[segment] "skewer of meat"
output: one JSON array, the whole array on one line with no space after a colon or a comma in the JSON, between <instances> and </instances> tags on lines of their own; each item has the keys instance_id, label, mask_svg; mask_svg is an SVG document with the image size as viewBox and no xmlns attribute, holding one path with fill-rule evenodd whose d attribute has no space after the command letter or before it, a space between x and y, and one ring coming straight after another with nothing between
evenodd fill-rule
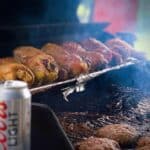
<instances>
[{"instance_id":1,"label":"skewer of meat","mask_svg":"<svg viewBox=\"0 0 150 150\"><path fill-rule=\"evenodd\" d=\"M58 45L50 43L48 43L42 47L42 51L54 57L54 58L60 67L60 71L59 76L60 80L62 80L72 77L79 76L80 74L84 74L88 72L88 67L86 63L78 56L73 54L68 53L64 48Z\"/></svg>"},{"instance_id":2,"label":"skewer of meat","mask_svg":"<svg viewBox=\"0 0 150 150\"><path fill-rule=\"evenodd\" d=\"M19 62L27 66L31 69L35 76L36 81L35 82L36 85L40 85L44 83L50 83L54 81L58 78L58 66L53 57L49 55L46 54L38 49L35 48L30 46L21 46L23 47L19 47L14 50L14 56L18 62Z\"/></svg>"},{"instance_id":3,"label":"skewer of meat","mask_svg":"<svg viewBox=\"0 0 150 150\"><path fill-rule=\"evenodd\" d=\"M24 65L17 62L14 58L10 57L8 58L1 58L0 61L0 81L13 80L19 80L27 82L30 87L34 84L35 78L34 74L32 72L29 68Z\"/></svg>"},{"instance_id":4,"label":"skewer of meat","mask_svg":"<svg viewBox=\"0 0 150 150\"><path fill-rule=\"evenodd\" d=\"M113 51L104 44L101 42L93 38L89 38L89 39L82 41L81 44L83 47L84 48L89 51L92 51L97 52L103 55L105 59L108 59L106 60L110 63L108 64L112 66L114 65L121 64L123 62L122 57L120 54L114 51Z\"/></svg>"},{"instance_id":5,"label":"skewer of meat","mask_svg":"<svg viewBox=\"0 0 150 150\"><path fill-rule=\"evenodd\" d=\"M63 46L65 50L71 54L75 54L80 56L85 62L87 62L90 71L93 71L97 69L104 69L102 68L106 67L107 63L108 63L106 59L99 53L95 52L91 52L87 51L83 48L78 43L72 42L65 42L67 43L63 43Z\"/></svg>"},{"instance_id":6,"label":"skewer of meat","mask_svg":"<svg viewBox=\"0 0 150 150\"><path fill-rule=\"evenodd\" d=\"M133 57L138 59L141 60L141 59L144 60L145 58L144 54L135 50L131 45L124 41L118 38L114 39L113 39L106 42L106 44L109 48L118 53L121 55L122 55L123 59L125 60L130 57Z\"/></svg>"},{"instance_id":7,"label":"skewer of meat","mask_svg":"<svg viewBox=\"0 0 150 150\"><path fill-rule=\"evenodd\" d=\"M112 50L120 54L124 60L125 60L130 57L131 57L132 51L134 51L134 48L130 45L124 41L119 39L120 38L116 38L111 40L110 40L106 42L106 45Z\"/></svg>"}]
</instances>

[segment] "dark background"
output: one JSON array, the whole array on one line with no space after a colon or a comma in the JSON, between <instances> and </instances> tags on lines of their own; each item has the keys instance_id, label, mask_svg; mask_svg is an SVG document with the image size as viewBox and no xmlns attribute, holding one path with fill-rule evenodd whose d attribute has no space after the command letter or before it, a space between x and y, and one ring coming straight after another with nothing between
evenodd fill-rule
<instances>
[{"instance_id":1,"label":"dark background","mask_svg":"<svg viewBox=\"0 0 150 150\"><path fill-rule=\"evenodd\" d=\"M57 23L66 23L70 22L73 23L78 22L78 19L76 14L76 10L78 6L79 2L79 0L59 0L61 1L53 0L2 0L0 6L0 57L4 57L13 55L13 49L17 46L30 44L29 45L37 46L32 44L37 42L32 38L32 42L30 39L35 35L35 37L37 37L35 32L30 28L30 29L26 28L23 30L20 28L15 29L14 27L21 27L27 25L45 25Z\"/></svg>"},{"instance_id":2,"label":"dark background","mask_svg":"<svg viewBox=\"0 0 150 150\"><path fill-rule=\"evenodd\" d=\"M78 21L77 17L76 16L76 11L79 1L80 0L59 0L61 1L53 0L12 0L14 1L8 0L2 0L0 6L0 25L20 25L39 24L55 23L60 22L74 22Z\"/></svg>"}]
</instances>

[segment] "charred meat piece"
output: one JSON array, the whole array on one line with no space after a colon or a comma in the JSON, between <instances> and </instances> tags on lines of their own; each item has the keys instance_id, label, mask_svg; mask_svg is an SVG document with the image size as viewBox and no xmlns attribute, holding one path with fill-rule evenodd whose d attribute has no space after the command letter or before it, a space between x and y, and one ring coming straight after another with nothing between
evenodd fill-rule
<instances>
[{"instance_id":1,"label":"charred meat piece","mask_svg":"<svg viewBox=\"0 0 150 150\"><path fill-rule=\"evenodd\" d=\"M27 82L30 87L34 84L35 78L35 77L31 70L27 67L22 64L17 63L13 58L3 58L1 59L0 60L0 81L13 80L19 80Z\"/></svg>"},{"instance_id":2,"label":"charred meat piece","mask_svg":"<svg viewBox=\"0 0 150 150\"><path fill-rule=\"evenodd\" d=\"M127 146L131 144L135 143L136 140L138 136L137 130L136 132L135 128L132 127L126 124L113 124L111 125L107 125L97 130L96 136L97 135L99 137L103 138L107 138L117 141L120 145L125 146Z\"/></svg>"},{"instance_id":3,"label":"charred meat piece","mask_svg":"<svg viewBox=\"0 0 150 150\"><path fill-rule=\"evenodd\" d=\"M146 59L145 54L137 51L129 44L126 42L120 39L116 38L117 39L108 40L110 41L106 42L106 45L112 50L119 53L123 58L125 60L129 57L133 57L138 59L140 60L144 60Z\"/></svg>"},{"instance_id":4,"label":"charred meat piece","mask_svg":"<svg viewBox=\"0 0 150 150\"><path fill-rule=\"evenodd\" d=\"M78 43L72 42L67 42L63 44L64 49L68 51L70 54L74 54L78 55L88 64L90 72L91 71L93 71L97 69L102 69L107 66L108 62L104 57L104 56L97 52L91 52L87 51L83 48Z\"/></svg>"},{"instance_id":5,"label":"charred meat piece","mask_svg":"<svg viewBox=\"0 0 150 150\"><path fill-rule=\"evenodd\" d=\"M105 59L108 59L106 60L110 63L108 64L112 66L114 65L121 64L123 62L122 58L120 54L114 51L113 51L106 46L106 45L99 41L93 38L89 38L89 39L82 41L81 44L83 47L84 48L89 51L97 52L103 55Z\"/></svg>"},{"instance_id":6,"label":"charred meat piece","mask_svg":"<svg viewBox=\"0 0 150 150\"><path fill-rule=\"evenodd\" d=\"M106 44L109 48L115 52L119 53L122 57L125 61L128 57L131 57L133 52L135 51L133 47L124 41L117 38L115 39L113 39L106 42Z\"/></svg>"},{"instance_id":7,"label":"charred meat piece","mask_svg":"<svg viewBox=\"0 0 150 150\"><path fill-rule=\"evenodd\" d=\"M85 62L78 56L73 54L69 55L71 54L69 53L62 47L58 45L50 43L48 43L42 47L42 51L54 57L54 58L58 64L60 68L59 77L60 80L64 80L71 77L79 76L80 74L84 74L88 72L88 67L86 63L87 62Z\"/></svg>"},{"instance_id":8,"label":"charred meat piece","mask_svg":"<svg viewBox=\"0 0 150 150\"><path fill-rule=\"evenodd\" d=\"M89 51L94 51L99 52L109 61L111 61L112 57L112 54L108 47L107 47L102 43L101 42L96 40L97 39L91 38L88 39L81 42L82 47Z\"/></svg>"},{"instance_id":9,"label":"charred meat piece","mask_svg":"<svg viewBox=\"0 0 150 150\"><path fill-rule=\"evenodd\" d=\"M35 82L36 85L40 85L46 83L50 83L54 81L58 78L58 66L53 57L49 55L46 54L38 49L35 48L30 46L22 46L24 47L19 47L14 50L14 56L16 59L18 61L23 64L27 66L31 69L35 76L36 81Z\"/></svg>"},{"instance_id":10,"label":"charred meat piece","mask_svg":"<svg viewBox=\"0 0 150 150\"><path fill-rule=\"evenodd\" d=\"M77 150L120 150L119 144L115 141L110 139L105 138L89 137L89 138L80 142L79 142L75 145L76 149Z\"/></svg>"}]
</instances>

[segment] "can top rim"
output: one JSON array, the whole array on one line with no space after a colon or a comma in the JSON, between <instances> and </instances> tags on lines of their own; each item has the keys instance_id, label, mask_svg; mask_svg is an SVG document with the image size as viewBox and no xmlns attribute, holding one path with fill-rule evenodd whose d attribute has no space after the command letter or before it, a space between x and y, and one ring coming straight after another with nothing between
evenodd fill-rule
<instances>
[{"instance_id":1,"label":"can top rim","mask_svg":"<svg viewBox=\"0 0 150 150\"><path fill-rule=\"evenodd\" d=\"M27 83L22 81L16 80L7 80L9 81L5 81L4 84L4 88L13 88L18 89L19 88L23 88L27 87Z\"/></svg>"}]
</instances>

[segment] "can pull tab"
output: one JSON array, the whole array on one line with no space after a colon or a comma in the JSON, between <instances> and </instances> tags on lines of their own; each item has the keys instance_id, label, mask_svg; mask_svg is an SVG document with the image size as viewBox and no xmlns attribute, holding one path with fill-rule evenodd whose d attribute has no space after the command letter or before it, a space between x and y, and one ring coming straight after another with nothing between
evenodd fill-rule
<instances>
[{"instance_id":1,"label":"can pull tab","mask_svg":"<svg viewBox=\"0 0 150 150\"><path fill-rule=\"evenodd\" d=\"M9 81L5 81L4 84L4 88L23 88L27 87L27 83L23 82L24 81L12 80L7 80Z\"/></svg>"}]
</instances>

